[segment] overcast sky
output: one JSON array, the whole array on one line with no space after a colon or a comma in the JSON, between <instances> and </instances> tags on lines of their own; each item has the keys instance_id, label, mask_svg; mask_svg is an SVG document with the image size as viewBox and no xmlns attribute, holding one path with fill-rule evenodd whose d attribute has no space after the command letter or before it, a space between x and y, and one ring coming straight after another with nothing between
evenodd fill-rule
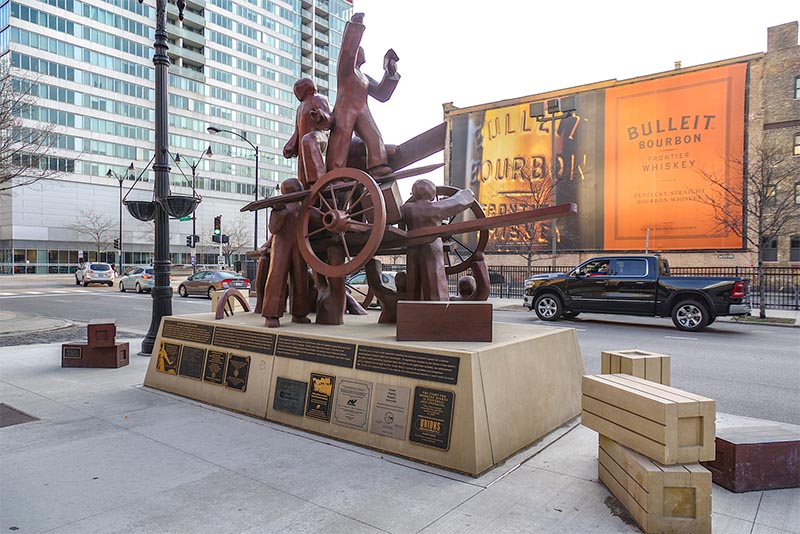
<instances>
[{"instance_id":1,"label":"overcast sky","mask_svg":"<svg viewBox=\"0 0 800 534\"><path fill-rule=\"evenodd\" d=\"M402 78L392 98L384 104L371 99L370 106L386 143L398 144L443 121L442 104L450 101L460 108L611 79L620 80L674 69L674 61L681 61L684 67L766 51L768 27L800 20L800 0L725 1L709 0L631 1L592 1L546 2L534 0L354 0L354 11L364 12L366 31L362 41L367 61L362 70L374 78L381 79L383 54L392 47L400 57L398 68Z\"/></svg>"}]
</instances>

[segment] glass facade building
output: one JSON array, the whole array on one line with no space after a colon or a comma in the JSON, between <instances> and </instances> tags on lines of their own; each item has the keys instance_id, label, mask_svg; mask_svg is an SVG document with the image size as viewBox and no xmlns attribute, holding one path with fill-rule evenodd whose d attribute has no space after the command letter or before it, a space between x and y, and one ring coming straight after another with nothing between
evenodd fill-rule
<instances>
[{"instance_id":1,"label":"glass facade building","mask_svg":"<svg viewBox=\"0 0 800 534\"><path fill-rule=\"evenodd\" d=\"M154 120L155 70L152 62L155 25L155 0L9 0L0 5L0 61L9 62L22 90L29 91L36 101L21 116L23 128L38 129L55 123L56 147L41 164L56 172L54 177L0 196L0 274L72 272L80 259L119 262L112 244L121 229L125 264L149 263L153 251L153 225L136 220L124 210L119 221L120 191L129 200L151 200L153 193ZM196 212L197 264L216 263L218 246L211 242L214 216L223 215L223 232L244 244L239 253L253 248L253 214L238 211L255 196L255 153L250 143L259 147L259 197L271 196L282 179L296 175L296 161L283 158L281 150L293 131L296 101L291 88L299 77L314 78L321 93L335 102L335 71L342 31L352 12L352 3L344 0L187 0L182 22L174 4L168 4L170 181L172 194L192 194L192 181L203 199ZM187 244L193 221L170 221L170 247L174 264L189 264L192 250ZM94 236L80 228L88 216L106 231ZM259 239L266 239L266 217L259 218ZM215 135L207 132L209 125L224 131ZM214 156L201 158L210 145Z\"/></svg>"}]
</instances>

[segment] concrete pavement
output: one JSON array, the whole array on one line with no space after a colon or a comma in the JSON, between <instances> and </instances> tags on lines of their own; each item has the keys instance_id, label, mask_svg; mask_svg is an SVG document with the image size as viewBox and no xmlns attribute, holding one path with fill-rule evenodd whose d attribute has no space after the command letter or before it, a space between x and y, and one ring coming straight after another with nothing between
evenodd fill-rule
<instances>
[{"instance_id":1,"label":"concrete pavement","mask_svg":"<svg viewBox=\"0 0 800 534\"><path fill-rule=\"evenodd\" d=\"M614 533L639 532L638 528L597 478L597 435L574 420L477 480L181 398L141 386L149 358L137 357L140 340L131 340L131 365L118 369L61 369L59 343L0 348L0 398L2 402L39 420L0 429L0 530L22 533L102 533L133 532L173 533L356 532L438 533L465 532L591 532ZM728 533L800 533L800 488L735 494L713 486L713 532ZM718 414L717 427L768 422Z\"/></svg>"}]
</instances>

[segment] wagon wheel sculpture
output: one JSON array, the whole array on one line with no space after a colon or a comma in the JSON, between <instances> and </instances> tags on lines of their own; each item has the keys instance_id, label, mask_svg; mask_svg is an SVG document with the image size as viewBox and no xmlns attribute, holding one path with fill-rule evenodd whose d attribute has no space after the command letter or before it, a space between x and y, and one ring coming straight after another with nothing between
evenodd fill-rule
<instances>
[{"instance_id":1,"label":"wagon wheel sculpture","mask_svg":"<svg viewBox=\"0 0 800 534\"><path fill-rule=\"evenodd\" d=\"M312 270L329 277L343 277L363 267L374 255L381 243L385 229L387 215L382 193L377 184L370 176L359 170L351 168L341 168L326 173L314 184L301 208L297 239L301 254ZM344 252L344 263L332 266L326 260L326 251L329 246L340 246Z\"/></svg>"},{"instance_id":2,"label":"wagon wheel sculpture","mask_svg":"<svg viewBox=\"0 0 800 534\"><path fill-rule=\"evenodd\" d=\"M465 234L456 234L448 236L443 240L445 255L445 267L447 275L453 275L467 270L475 259L476 254L485 250L489 237L489 229L480 229L475 232L475 239L464 238ZM437 199L447 198L459 192L458 188L451 186L436 186ZM468 209L475 219L482 219L486 217L481 205L476 198ZM461 215L456 215L444 223L443 229L446 229L446 225L451 223Z\"/></svg>"}]
</instances>

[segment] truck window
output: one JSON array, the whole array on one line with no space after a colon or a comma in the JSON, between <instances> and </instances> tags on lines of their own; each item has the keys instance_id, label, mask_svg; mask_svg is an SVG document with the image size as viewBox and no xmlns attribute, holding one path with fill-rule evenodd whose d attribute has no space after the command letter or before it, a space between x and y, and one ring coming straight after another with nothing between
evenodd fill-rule
<instances>
[{"instance_id":1,"label":"truck window","mask_svg":"<svg viewBox=\"0 0 800 534\"><path fill-rule=\"evenodd\" d=\"M609 259L599 259L588 262L579 268L577 272L578 274L586 276L608 276Z\"/></svg>"},{"instance_id":2,"label":"truck window","mask_svg":"<svg viewBox=\"0 0 800 534\"><path fill-rule=\"evenodd\" d=\"M643 259L617 259L615 265L614 274L619 276L642 277L648 274L647 261Z\"/></svg>"}]
</instances>

